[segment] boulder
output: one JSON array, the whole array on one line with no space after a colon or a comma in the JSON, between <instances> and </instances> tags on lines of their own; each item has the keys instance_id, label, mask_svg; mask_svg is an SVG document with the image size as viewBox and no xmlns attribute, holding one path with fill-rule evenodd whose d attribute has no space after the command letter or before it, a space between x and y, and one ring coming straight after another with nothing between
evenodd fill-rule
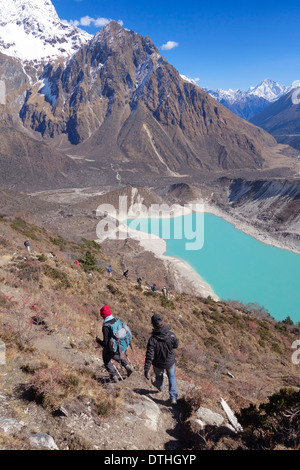
<instances>
[{"instance_id":1,"label":"boulder","mask_svg":"<svg viewBox=\"0 0 300 470\"><path fill-rule=\"evenodd\" d=\"M0 417L0 428L3 432L8 434L13 433L22 429L24 425L22 422L18 422L16 419L10 418Z\"/></svg>"},{"instance_id":2,"label":"boulder","mask_svg":"<svg viewBox=\"0 0 300 470\"><path fill-rule=\"evenodd\" d=\"M30 437L30 441L34 448L38 448L38 449L42 448L52 450L59 450L54 440L50 435L43 433L38 433L36 434L32 434Z\"/></svg>"},{"instance_id":3,"label":"boulder","mask_svg":"<svg viewBox=\"0 0 300 470\"><path fill-rule=\"evenodd\" d=\"M149 398L143 395L140 399L130 404L126 404L126 408L129 413L130 411L130 415L126 418L131 421L135 420L140 422L143 421L144 426L153 431L157 431L158 429L159 423L161 419L161 413L158 405Z\"/></svg>"},{"instance_id":4,"label":"boulder","mask_svg":"<svg viewBox=\"0 0 300 470\"><path fill-rule=\"evenodd\" d=\"M200 421L204 426L207 425L220 427L224 422L224 420L223 416L210 410L210 409L202 407L201 407L195 412L195 416L196 420Z\"/></svg>"}]
</instances>

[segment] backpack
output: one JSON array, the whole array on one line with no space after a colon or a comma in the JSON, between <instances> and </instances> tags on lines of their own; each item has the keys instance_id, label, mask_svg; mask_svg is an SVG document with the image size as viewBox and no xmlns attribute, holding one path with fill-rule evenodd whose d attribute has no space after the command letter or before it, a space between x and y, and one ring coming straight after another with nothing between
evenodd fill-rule
<instances>
[{"instance_id":1,"label":"backpack","mask_svg":"<svg viewBox=\"0 0 300 470\"><path fill-rule=\"evenodd\" d=\"M120 355L125 352L128 348L130 344L132 337L131 331L129 327L123 322L120 319L116 319L116 322L110 325L111 331L111 338L109 342L109 346L111 351L115 353L118 352Z\"/></svg>"}]
</instances>

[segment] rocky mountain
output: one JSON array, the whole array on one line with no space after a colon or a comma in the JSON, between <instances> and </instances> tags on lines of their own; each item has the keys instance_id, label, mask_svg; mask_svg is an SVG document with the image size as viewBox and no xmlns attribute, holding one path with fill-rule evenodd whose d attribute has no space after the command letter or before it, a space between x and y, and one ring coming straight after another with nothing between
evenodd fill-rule
<instances>
[{"instance_id":1,"label":"rocky mountain","mask_svg":"<svg viewBox=\"0 0 300 470\"><path fill-rule=\"evenodd\" d=\"M300 106L297 99L293 100L295 94L295 90L292 91L278 100L263 111L251 119L251 122L260 127L266 130L276 138L277 142L287 144L299 150L300 150Z\"/></svg>"},{"instance_id":2,"label":"rocky mountain","mask_svg":"<svg viewBox=\"0 0 300 470\"><path fill-rule=\"evenodd\" d=\"M110 22L87 44L82 47L65 65L50 64L45 67L39 81L31 86L20 114L25 127L34 130L51 139L64 137L59 147L68 153L73 152L106 163L117 162L131 170L142 163L143 168L170 176L189 173L195 169L203 170L247 168L263 168L264 155L274 147L274 142L270 136L238 119L199 88L181 79L179 73L162 57L150 38L125 30L117 22Z\"/></svg>"},{"instance_id":3,"label":"rocky mountain","mask_svg":"<svg viewBox=\"0 0 300 470\"><path fill-rule=\"evenodd\" d=\"M13 57L20 59L24 62L32 61L36 63L43 62L63 57L69 57L91 38L89 34L60 20L54 7L50 0L13 0L8 2L1 0L0 5L0 52Z\"/></svg>"},{"instance_id":4,"label":"rocky mountain","mask_svg":"<svg viewBox=\"0 0 300 470\"><path fill-rule=\"evenodd\" d=\"M269 134L238 118L200 88L182 79L177 71L161 55L149 37L143 37L113 21L101 29L93 38L73 28L71 33L59 19L51 2L43 0L33 0L25 4L20 0L16 0L2 10L2 37L4 54L0 54L0 79L7 84L6 106L0 105L0 113L4 128L11 126L28 137L55 149L73 167L75 162L82 170L76 184L82 185L101 184L105 181L151 185L152 179L186 177L199 178L209 171L259 171L277 167L294 174L294 161L285 156L290 150L276 146L276 142ZM22 51L11 45L6 26L12 22L24 30L27 38L34 37L41 47L37 47L35 61L21 55ZM6 155L13 155L13 149L8 150L9 142L6 146ZM6 178L2 175L1 184L7 185ZM44 61L46 48L49 62ZM69 186L74 185L74 178L69 180ZM54 48L51 53L47 49L49 45ZM20 167L26 167L24 158ZM59 34L70 41L66 43ZM67 179L73 174L68 172Z\"/></svg>"},{"instance_id":5,"label":"rocky mountain","mask_svg":"<svg viewBox=\"0 0 300 470\"><path fill-rule=\"evenodd\" d=\"M205 89L209 94L241 118L249 120L258 113L260 112L278 99L290 91L291 87L284 86L270 79L266 79L261 83L254 87L250 87L248 91L236 90L229 89L228 91L220 89L216 90L211 90Z\"/></svg>"}]
</instances>

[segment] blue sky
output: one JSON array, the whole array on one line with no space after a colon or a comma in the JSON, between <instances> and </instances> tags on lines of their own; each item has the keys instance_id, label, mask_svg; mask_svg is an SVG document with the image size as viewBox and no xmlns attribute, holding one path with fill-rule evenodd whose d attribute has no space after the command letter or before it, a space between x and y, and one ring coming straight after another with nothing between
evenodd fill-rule
<instances>
[{"instance_id":1,"label":"blue sky","mask_svg":"<svg viewBox=\"0 0 300 470\"><path fill-rule=\"evenodd\" d=\"M274 79L284 85L291 85L293 81L300 79L300 49L299 45L300 33L300 1L285 2L257 1L194 1L186 2L174 0L152 0L146 3L139 0L52 0L60 18L79 23L81 28L93 34L98 31L105 20L112 19L119 21L126 28L151 38L164 56L180 73L195 79L199 79L198 84L202 87L214 89L218 88L247 89L258 84L266 78Z\"/></svg>"}]
</instances>

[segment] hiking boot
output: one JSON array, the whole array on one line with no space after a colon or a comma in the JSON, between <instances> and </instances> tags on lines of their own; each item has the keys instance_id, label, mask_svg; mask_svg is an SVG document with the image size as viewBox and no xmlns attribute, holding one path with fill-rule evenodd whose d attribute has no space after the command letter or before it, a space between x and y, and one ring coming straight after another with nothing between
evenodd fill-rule
<instances>
[{"instance_id":1,"label":"hiking boot","mask_svg":"<svg viewBox=\"0 0 300 470\"><path fill-rule=\"evenodd\" d=\"M159 384L156 380L155 378L152 378L151 382L153 386L159 390L160 391L164 390L163 389L163 388L162 384Z\"/></svg>"},{"instance_id":2,"label":"hiking boot","mask_svg":"<svg viewBox=\"0 0 300 470\"><path fill-rule=\"evenodd\" d=\"M127 365L125 368L127 372L127 376L129 377L134 371L134 369L131 365Z\"/></svg>"},{"instance_id":3,"label":"hiking boot","mask_svg":"<svg viewBox=\"0 0 300 470\"><path fill-rule=\"evenodd\" d=\"M115 376L111 376L110 379L112 382L117 383L118 383L118 379L117 375L113 375Z\"/></svg>"},{"instance_id":4,"label":"hiking boot","mask_svg":"<svg viewBox=\"0 0 300 470\"><path fill-rule=\"evenodd\" d=\"M177 400L174 398L170 398L169 402L171 406L176 406L177 404Z\"/></svg>"}]
</instances>

